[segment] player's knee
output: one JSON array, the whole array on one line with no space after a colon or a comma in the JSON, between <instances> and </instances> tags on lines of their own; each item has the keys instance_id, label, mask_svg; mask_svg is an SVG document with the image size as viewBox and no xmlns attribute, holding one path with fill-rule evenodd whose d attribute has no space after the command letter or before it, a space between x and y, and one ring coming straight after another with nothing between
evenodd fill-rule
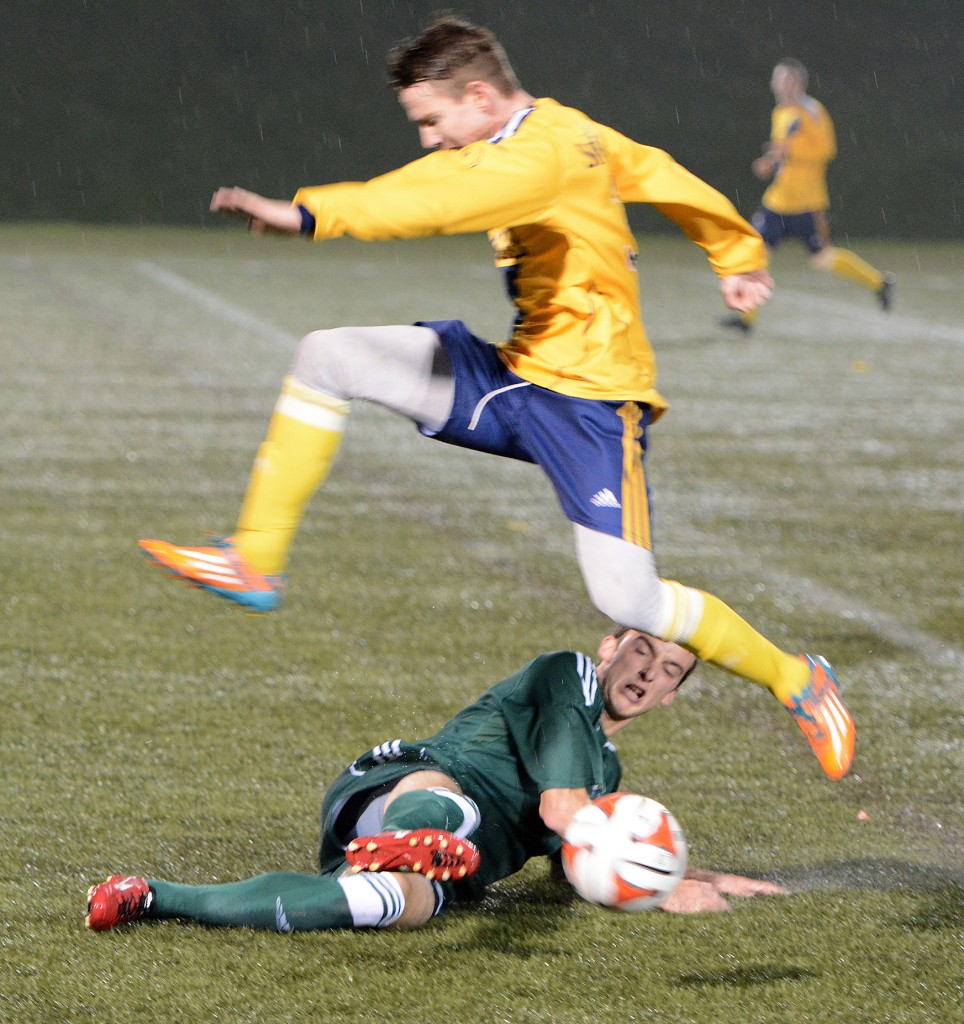
<instances>
[{"instance_id":1,"label":"player's knee","mask_svg":"<svg viewBox=\"0 0 964 1024\"><path fill-rule=\"evenodd\" d=\"M575 537L579 562L590 598L597 609L613 621L626 626L650 632L659 611L660 600L659 581L652 552L645 548L628 542L619 537L576 524Z\"/></svg>"},{"instance_id":2,"label":"player's knee","mask_svg":"<svg viewBox=\"0 0 964 1024\"><path fill-rule=\"evenodd\" d=\"M597 608L615 622L675 642L687 642L702 620L704 596L701 592L678 583L657 578L641 577L634 580L635 586L618 586L602 587L597 597L591 594Z\"/></svg>"},{"instance_id":3,"label":"player's knee","mask_svg":"<svg viewBox=\"0 0 964 1024\"><path fill-rule=\"evenodd\" d=\"M297 349L291 370L292 375L300 382L309 387L346 400L352 399L350 382L352 375L348 373L349 361L353 357L354 335L353 328L337 328L335 329L313 331L302 338Z\"/></svg>"},{"instance_id":4,"label":"player's knee","mask_svg":"<svg viewBox=\"0 0 964 1024\"><path fill-rule=\"evenodd\" d=\"M641 575L636 577L618 577L609 580L597 577L586 580L591 600L600 612L616 623L646 632L654 632L658 616L660 600L658 580Z\"/></svg>"}]
</instances>

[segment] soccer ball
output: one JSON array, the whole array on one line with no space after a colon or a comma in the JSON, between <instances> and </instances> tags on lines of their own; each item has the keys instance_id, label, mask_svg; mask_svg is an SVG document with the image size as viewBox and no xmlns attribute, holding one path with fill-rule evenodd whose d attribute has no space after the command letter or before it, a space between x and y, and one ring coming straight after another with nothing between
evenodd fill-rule
<instances>
[{"instance_id":1,"label":"soccer ball","mask_svg":"<svg viewBox=\"0 0 964 1024\"><path fill-rule=\"evenodd\" d=\"M687 845L678 822L664 806L651 798L629 793L613 793L592 802L604 811L607 818L598 831L598 840L590 846L576 846L564 841L562 848L562 862L567 879L582 897L591 903L627 912L637 912L659 905L676 887L685 873L687 861Z\"/></svg>"}]
</instances>

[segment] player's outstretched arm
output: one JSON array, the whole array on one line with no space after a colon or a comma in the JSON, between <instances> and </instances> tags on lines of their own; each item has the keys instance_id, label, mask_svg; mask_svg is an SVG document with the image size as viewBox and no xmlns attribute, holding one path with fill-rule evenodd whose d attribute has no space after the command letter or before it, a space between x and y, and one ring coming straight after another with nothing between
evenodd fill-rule
<instances>
[{"instance_id":1,"label":"player's outstretched arm","mask_svg":"<svg viewBox=\"0 0 964 1024\"><path fill-rule=\"evenodd\" d=\"M761 269L750 272L726 276L720 279L720 288L723 300L727 307L742 313L752 311L762 306L772 293L774 285L773 279L766 270Z\"/></svg>"},{"instance_id":2,"label":"player's outstretched arm","mask_svg":"<svg viewBox=\"0 0 964 1024\"><path fill-rule=\"evenodd\" d=\"M255 234L263 234L273 232L296 235L300 233L302 224L300 211L288 201L271 199L238 187L221 187L214 193L210 206L211 211L247 218L250 231Z\"/></svg>"}]
</instances>

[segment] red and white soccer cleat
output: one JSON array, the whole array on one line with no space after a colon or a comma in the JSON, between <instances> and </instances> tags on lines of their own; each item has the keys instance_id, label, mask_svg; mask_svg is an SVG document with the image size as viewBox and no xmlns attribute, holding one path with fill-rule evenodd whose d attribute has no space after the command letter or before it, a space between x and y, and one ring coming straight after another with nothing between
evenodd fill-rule
<instances>
[{"instance_id":1,"label":"red and white soccer cleat","mask_svg":"<svg viewBox=\"0 0 964 1024\"><path fill-rule=\"evenodd\" d=\"M91 929L100 931L112 929L120 924L139 920L145 916L153 901L153 893L144 879L136 876L113 875L105 882L91 886L87 895L87 905L86 926Z\"/></svg>"},{"instance_id":2,"label":"red and white soccer cleat","mask_svg":"<svg viewBox=\"0 0 964 1024\"><path fill-rule=\"evenodd\" d=\"M473 843L450 832L425 828L382 833L367 837L360 837L350 843L346 850L346 858L353 872L368 871L376 872L393 871L418 873L430 880L445 881L462 879L477 871L480 861L479 851Z\"/></svg>"}]
</instances>

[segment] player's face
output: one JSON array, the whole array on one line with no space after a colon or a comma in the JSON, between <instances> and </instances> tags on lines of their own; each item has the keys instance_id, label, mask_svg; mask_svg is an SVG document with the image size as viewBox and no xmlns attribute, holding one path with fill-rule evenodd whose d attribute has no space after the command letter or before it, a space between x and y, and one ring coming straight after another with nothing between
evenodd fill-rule
<instances>
[{"instance_id":1,"label":"player's face","mask_svg":"<svg viewBox=\"0 0 964 1024\"><path fill-rule=\"evenodd\" d=\"M493 125L493 118L483 96L470 84L459 98L454 97L444 86L433 82L420 82L399 91L398 98L410 121L417 125L421 144L425 149L457 149L492 136L501 125Z\"/></svg>"},{"instance_id":2,"label":"player's face","mask_svg":"<svg viewBox=\"0 0 964 1024\"><path fill-rule=\"evenodd\" d=\"M639 716L659 706L667 706L672 702L683 678L695 663L695 656L680 646L631 629L617 640L612 637L605 638L600 647L601 661L597 670L601 683L607 712L616 722Z\"/></svg>"},{"instance_id":3,"label":"player's face","mask_svg":"<svg viewBox=\"0 0 964 1024\"><path fill-rule=\"evenodd\" d=\"M792 69L778 64L774 69L771 77L770 88L777 102L782 105L787 105L793 102L799 93L799 82L798 77Z\"/></svg>"}]
</instances>

